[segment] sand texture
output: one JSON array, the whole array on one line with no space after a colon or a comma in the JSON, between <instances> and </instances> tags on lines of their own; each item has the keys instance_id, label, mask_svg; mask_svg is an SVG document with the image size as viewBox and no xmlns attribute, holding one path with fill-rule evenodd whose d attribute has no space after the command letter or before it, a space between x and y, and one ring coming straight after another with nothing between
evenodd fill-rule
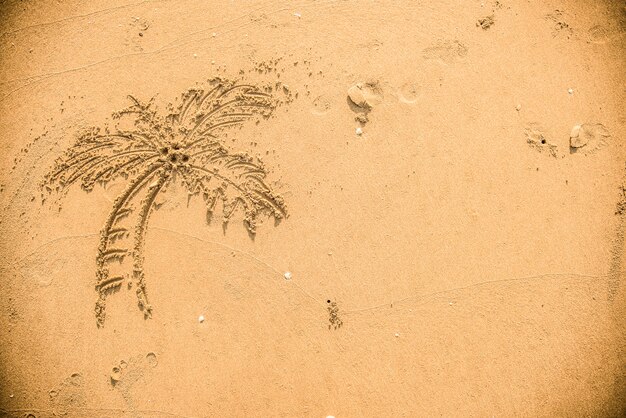
<instances>
[{"instance_id":1,"label":"sand texture","mask_svg":"<svg viewBox=\"0 0 626 418\"><path fill-rule=\"evenodd\" d=\"M624 237L626 224L626 4L621 1L369 1L341 0L249 1L155 0L0 1L0 418L71 417L431 417L436 416L617 417L626 415L626 283Z\"/></svg>"}]
</instances>

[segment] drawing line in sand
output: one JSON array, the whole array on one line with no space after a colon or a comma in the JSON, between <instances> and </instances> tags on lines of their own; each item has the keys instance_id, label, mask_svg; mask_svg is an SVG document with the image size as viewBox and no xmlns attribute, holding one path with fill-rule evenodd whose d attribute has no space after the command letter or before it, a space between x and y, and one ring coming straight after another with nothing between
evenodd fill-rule
<instances>
[{"instance_id":1,"label":"drawing line in sand","mask_svg":"<svg viewBox=\"0 0 626 418\"><path fill-rule=\"evenodd\" d=\"M261 161L246 154L231 152L221 144L225 132L250 120L269 117L279 102L270 95L271 89L219 79L211 79L206 89L191 89L183 94L179 106L170 106L170 113L159 114L152 102L142 103L131 96L132 106L112 115L117 124L113 130L94 128L80 134L77 141L55 163L42 182L42 199L54 192L59 193L61 199L72 185L78 184L86 191L91 191L96 184L105 184L120 177L127 180L126 189L117 197L102 229L96 262L96 288L99 296L95 310L98 326L104 326L106 297L127 281L129 289L135 284L139 307L150 318L152 308L148 301L145 278L143 270L145 237L151 212L157 207L156 198L174 181L180 182L190 196L201 195L207 207L207 220L210 221L220 200L224 226L240 208L244 213L244 223L250 235L255 236L258 215L266 214L278 221L287 215L283 198L272 190L265 181L267 172ZM120 267L128 255L134 260L131 277Z\"/></svg>"},{"instance_id":2,"label":"drawing line in sand","mask_svg":"<svg viewBox=\"0 0 626 418\"><path fill-rule=\"evenodd\" d=\"M449 293L467 290L483 286L523 281L531 281L541 279L573 278L588 279L606 279L610 283L615 274L623 274L623 271L610 271L609 273L596 275L567 272L546 273L528 276L486 280L469 284L465 286L444 289L422 294L416 292L402 298L366 307L347 310L339 310L338 305L334 302L323 301L315 297L308 292L294 280L288 280L289 284L295 286L302 294L322 307L326 307L329 314L329 322L331 317L331 311L336 307L335 313L345 315L355 314L387 308L391 309L400 305L414 300L419 303L410 306L417 307L429 302L433 297L442 296ZM208 240L186 233L160 227L153 227L153 229L175 234L194 239L201 242L216 245L228 250L236 252L250 258L276 274L276 279L284 282L282 271L250 253L216 241ZM53 244L64 239L86 238L96 236L96 233L89 234L59 237L41 245L38 248ZM33 254L36 250L16 261L19 262ZM335 271L340 274L339 270Z\"/></svg>"}]
</instances>

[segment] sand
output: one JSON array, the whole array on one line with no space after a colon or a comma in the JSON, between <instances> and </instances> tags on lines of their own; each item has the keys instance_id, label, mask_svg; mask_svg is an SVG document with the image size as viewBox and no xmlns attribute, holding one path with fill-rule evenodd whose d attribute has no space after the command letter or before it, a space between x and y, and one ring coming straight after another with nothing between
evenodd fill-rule
<instances>
[{"instance_id":1,"label":"sand","mask_svg":"<svg viewBox=\"0 0 626 418\"><path fill-rule=\"evenodd\" d=\"M69 1L59 2L4 2L0 8L0 210L0 280L0 417L138 417L283 416L287 417L474 416L619 416L626 414L626 282L623 264L626 221L626 124L625 105L626 9L621 2L548 1L398 2L318 1Z\"/></svg>"}]
</instances>

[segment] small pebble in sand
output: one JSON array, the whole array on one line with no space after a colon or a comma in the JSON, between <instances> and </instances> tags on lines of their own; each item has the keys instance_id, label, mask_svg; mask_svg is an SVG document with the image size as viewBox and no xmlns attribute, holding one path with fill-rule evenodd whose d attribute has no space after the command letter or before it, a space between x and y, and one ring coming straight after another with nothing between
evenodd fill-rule
<instances>
[{"instance_id":1,"label":"small pebble in sand","mask_svg":"<svg viewBox=\"0 0 626 418\"><path fill-rule=\"evenodd\" d=\"M214 31L212 34L212 37L216 37L217 35Z\"/></svg>"},{"instance_id":2,"label":"small pebble in sand","mask_svg":"<svg viewBox=\"0 0 626 418\"><path fill-rule=\"evenodd\" d=\"M572 95L574 92L575 91L571 88L568 89L568 94Z\"/></svg>"},{"instance_id":3,"label":"small pebble in sand","mask_svg":"<svg viewBox=\"0 0 626 418\"><path fill-rule=\"evenodd\" d=\"M197 54L194 53L193 56L195 58L197 58Z\"/></svg>"},{"instance_id":4,"label":"small pebble in sand","mask_svg":"<svg viewBox=\"0 0 626 418\"><path fill-rule=\"evenodd\" d=\"M521 104L517 104L516 106L516 110L519 111L521 110Z\"/></svg>"},{"instance_id":5,"label":"small pebble in sand","mask_svg":"<svg viewBox=\"0 0 626 418\"><path fill-rule=\"evenodd\" d=\"M395 333L395 336L396 338L400 336L400 334L399 333Z\"/></svg>"},{"instance_id":6,"label":"small pebble in sand","mask_svg":"<svg viewBox=\"0 0 626 418\"><path fill-rule=\"evenodd\" d=\"M292 273L288 271L284 273L284 276L286 280L291 280L292 278Z\"/></svg>"},{"instance_id":7,"label":"small pebble in sand","mask_svg":"<svg viewBox=\"0 0 626 418\"><path fill-rule=\"evenodd\" d=\"M301 13L297 12L296 11L293 15L298 18L301 18Z\"/></svg>"},{"instance_id":8,"label":"small pebble in sand","mask_svg":"<svg viewBox=\"0 0 626 418\"><path fill-rule=\"evenodd\" d=\"M358 127L355 132L356 132L356 135L360 136L364 133L363 132L362 128Z\"/></svg>"},{"instance_id":9,"label":"small pebble in sand","mask_svg":"<svg viewBox=\"0 0 626 418\"><path fill-rule=\"evenodd\" d=\"M203 323L205 319L206 318L202 315L201 314L198 318L199 323Z\"/></svg>"}]
</instances>

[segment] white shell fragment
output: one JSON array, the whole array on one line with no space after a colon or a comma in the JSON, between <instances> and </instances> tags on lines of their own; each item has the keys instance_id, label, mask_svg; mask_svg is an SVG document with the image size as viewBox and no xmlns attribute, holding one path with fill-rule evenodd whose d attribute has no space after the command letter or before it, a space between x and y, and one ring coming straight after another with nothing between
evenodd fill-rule
<instances>
[{"instance_id":1,"label":"white shell fragment","mask_svg":"<svg viewBox=\"0 0 626 418\"><path fill-rule=\"evenodd\" d=\"M364 133L363 132L362 128L358 127L355 132L356 132L356 135L360 136Z\"/></svg>"},{"instance_id":2,"label":"white shell fragment","mask_svg":"<svg viewBox=\"0 0 626 418\"><path fill-rule=\"evenodd\" d=\"M199 323L203 323L205 319L206 318L202 315L201 314L198 318Z\"/></svg>"},{"instance_id":3,"label":"white shell fragment","mask_svg":"<svg viewBox=\"0 0 626 418\"><path fill-rule=\"evenodd\" d=\"M516 106L516 110L519 111L521 110L521 104L517 104Z\"/></svg>"},{"instance_id":4,"label":"white shell fragment","mask_svg":"<svg viewBox=\"0 0 626 418\"><path fill-rule=\"evenodd\" d=\"M574 92L575 91L571 88L570 89L569 87L568 92L571 96Z\"/></svg>"},{"instance_id":5,"label":"white shell fragment","mask_svg":"<svg viewBox=\"0 0 626 418\"><path fill-rule=\"evenodd\" d=\"M292 278L292 273L288 271L284 273L284 276L286 280L291 280Z\"/></svg>"}]
</instances>

